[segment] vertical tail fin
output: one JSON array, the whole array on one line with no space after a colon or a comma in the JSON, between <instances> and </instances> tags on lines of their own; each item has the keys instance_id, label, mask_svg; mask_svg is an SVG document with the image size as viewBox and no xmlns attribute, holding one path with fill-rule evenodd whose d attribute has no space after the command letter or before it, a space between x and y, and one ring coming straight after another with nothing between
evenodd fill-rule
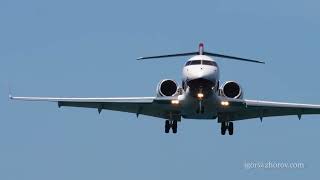
<instances>
[{"instance_id":1,"label":"vertical tail fin","mask_svg":"<svg viewBox=\"0 0 320 180\"><path fill-rule=\"evenodd\" d=\"M201 43L199 45L199 55L204 55L204 45L205 44Z\"/></svg>"}]
</instances>

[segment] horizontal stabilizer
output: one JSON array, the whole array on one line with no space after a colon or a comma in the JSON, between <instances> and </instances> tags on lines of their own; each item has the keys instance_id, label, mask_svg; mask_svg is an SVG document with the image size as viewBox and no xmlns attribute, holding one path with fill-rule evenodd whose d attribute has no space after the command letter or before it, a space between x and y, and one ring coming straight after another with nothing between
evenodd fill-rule
<instances>
[{"instance_id":1,"label":"horizontal stabilizer","mask_svg":"<svg viewBox=\"0 0 320 180\"><path fill-rule=\"evenodd\" d=\"M150 59L163 58L174 57L189 56L194 55L198 55L198 52L189 52L191 53L186 53L172 54L164 55L156 56L142 57L136 59L138 60Z\"/></svg>"},{"instance_id":2,"label":"horizontal stabilizer","mask_svg":"<svg viewBox=\"0 0 320 180\"><path fill-rule=\"evenodd\" d=\"M256 63L260 63L265 64L265 62L263 61L256 60L243 58L231 56L221 54L206 52L204 52L204 54L210 56L223 58L227 59L231 59L235 60L244 61Z\"/></svg>"},{"instance_id":3,"label":"horizontal stabilizer","mask_svg":"<svg viewBox=\"0 0 320 180\"><path fill-rule=\"evenodd\" d=\"M243 58L232 56L215 53L208 52L204 51L204 46L201 42L199 46L199 51L197 52L180 53L176 54L171 54L155 56L141 57L136 59L139 60L152 59L161 58L178 57L186 56L199 55L204 55L221 58L242 61L257 63L265 64L265 62L263 61L251 59Z\"/></svg>"}]
</instances>

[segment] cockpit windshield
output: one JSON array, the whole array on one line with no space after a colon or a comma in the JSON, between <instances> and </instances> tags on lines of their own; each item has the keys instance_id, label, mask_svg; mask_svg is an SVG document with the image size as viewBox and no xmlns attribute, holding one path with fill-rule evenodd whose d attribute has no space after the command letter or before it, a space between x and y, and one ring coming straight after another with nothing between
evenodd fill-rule
<instances>
[{"instance_id":1,"label":"cockpit windshield","mask_svg":"<svg viewBox=\"0 0 320 180\"><path fill-rule=\"evenodd\" d=\"M201 60L193 60L195 61L190 61L190 65L197 65L201 64Z\"/></svg>"},{"instance_id":2,"label":"cockpit windshield","mask_svg":"<svg viewBox=\"0 0 320 180\"><path fill-rule=\"evenodd\" d=\"M201 60L191 60L193 61L188 61L185 66L194 65L204 65L217 66L217 63L215 61Z\"/></svg>"}]
</instances>

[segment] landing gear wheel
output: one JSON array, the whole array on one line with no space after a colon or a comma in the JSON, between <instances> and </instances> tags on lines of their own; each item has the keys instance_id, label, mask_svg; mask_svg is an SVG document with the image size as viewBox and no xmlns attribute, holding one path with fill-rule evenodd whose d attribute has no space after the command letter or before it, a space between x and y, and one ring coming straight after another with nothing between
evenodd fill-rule
<instances>
[{"instance_id":1,"label":"landing gear wheel","mask_svg":"<svg viewBox=\"0 0 320 180\"><path fill-rule=\"evenodd\" d=\"M177 132L177 121L173 121L172 124L172 131L175 135Z\"/></svg>"},{"instance_id":2,"label":"landing gear wheel","mask_svg":"<svg viewBox=\"0 0 320 180\"><path fill-rule=\"evenodd\" d=\"M225 135L227 128L227 123L226 122L222 122L221 125L221 135Z\"/></svg>"},{"instance_id":3,"label":"landing gear wheel","mask_svg":"<svg viewBox=\"0 0 320 180\"><path fill-rule=\"evenodd\" d=\"M166 120L165 123L165 133L169 133L170 129L170 125L169 120Z\"/></svg>"},{"instance_id":4,"label":"landing gear wheel","mask_svg":"<svg viewBox=\"0 0 320 180\"><path fill-rule=\"evenodd\" d=\"M233 127L233 122L229 122L228 129L229 135L233 135L234 125Z\"/></svg>"}]
</instances>

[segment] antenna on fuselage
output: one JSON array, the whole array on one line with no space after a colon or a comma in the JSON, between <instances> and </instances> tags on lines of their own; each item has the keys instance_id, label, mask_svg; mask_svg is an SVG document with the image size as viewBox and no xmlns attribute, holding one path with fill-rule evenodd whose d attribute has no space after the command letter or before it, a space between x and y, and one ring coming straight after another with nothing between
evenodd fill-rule
<instances>
[{"instance_id":1,"label":"antenna on fuselage","mask_svg":"<svg viewBox=\"0 0 320 180\"><path fill-rule=\"evenodd\" d=\"M185 56L200 55L205 55L209 56L218 57L222 58L235 60L242 61L257 63L260 63L265 64L265 62L264 61L249 59L232 56L231 56L220 54L215 53L207 52L204 51L204 45L205 44L201 43L199 45L199 51L197 52L180 53L178 54L171 54L156 56L141 57L136 59L138 60L153 59L160 58L177 57Z\"/></svg>"}]
</instances>

